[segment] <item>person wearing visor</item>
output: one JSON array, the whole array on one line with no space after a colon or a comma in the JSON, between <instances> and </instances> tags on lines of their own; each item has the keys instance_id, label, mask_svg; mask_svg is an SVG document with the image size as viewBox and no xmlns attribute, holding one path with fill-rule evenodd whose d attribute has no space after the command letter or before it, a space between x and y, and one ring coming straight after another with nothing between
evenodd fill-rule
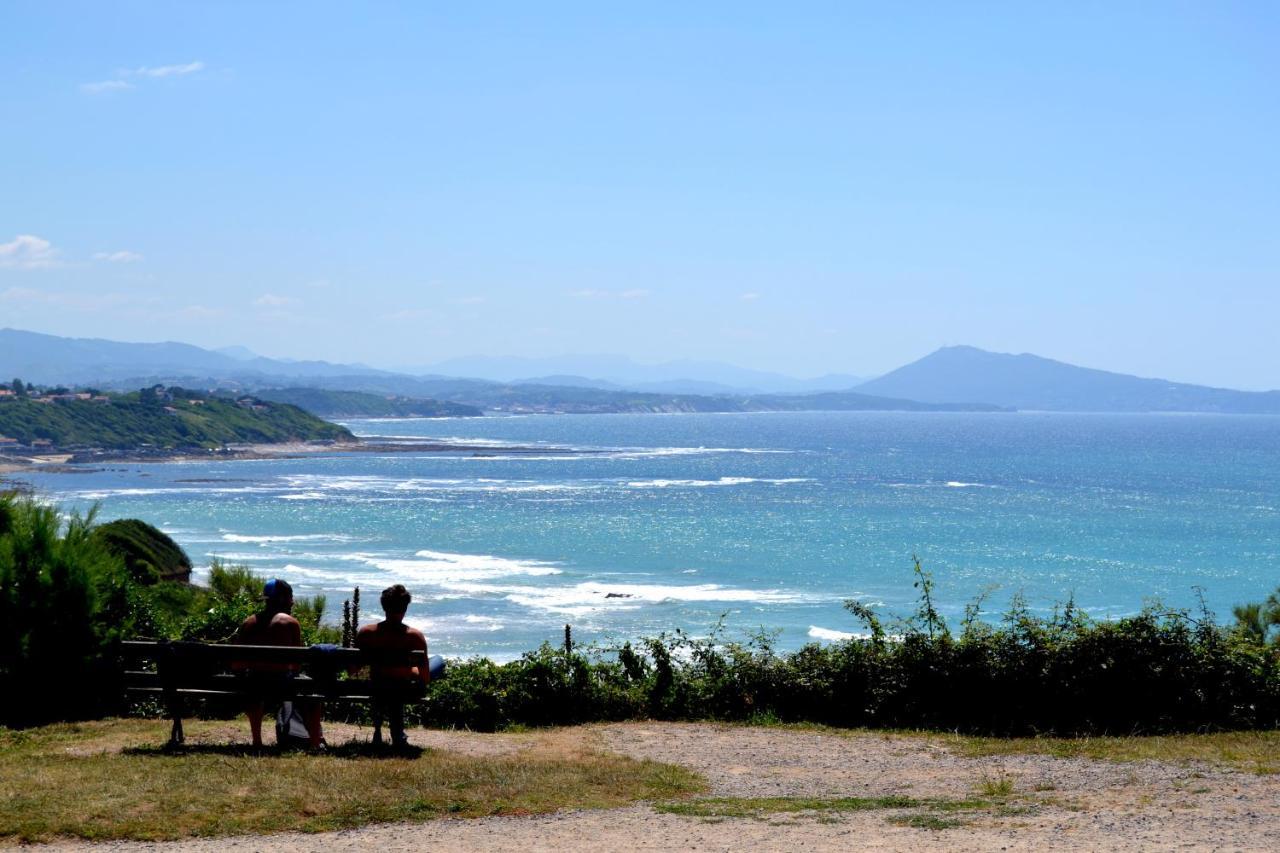
<instances>
[{"instance_id":1,"label":"person wearing visor","mask_svg":"<svg viewBox=\"0 0 1280 853\"><path fill-rule=\"evenodd\" d=\"M245 619L230 642L241 645L304 646L300 623L291 614L294 601L292 587L283 579L272 579L264 585L262 610ZM296 664L261 662L240 662L233 665L233 669L259 685L261 696L247 705L245 709L250 725L253 747L262 748L262 727L266 700L279 698L288 682L297 676L299 668ZM322 706L319 702L299 702L304 717L311 749L320 749L323 743L321 724Z\"/></svg>"}]
</instances>

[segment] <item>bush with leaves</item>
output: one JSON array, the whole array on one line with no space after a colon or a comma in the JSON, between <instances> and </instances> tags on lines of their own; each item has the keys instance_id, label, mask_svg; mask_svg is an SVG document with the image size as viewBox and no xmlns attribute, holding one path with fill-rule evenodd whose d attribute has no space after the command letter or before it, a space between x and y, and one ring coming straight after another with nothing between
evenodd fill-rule
<instances>
[{"instance_id":1,"label":"bush with leaves","mask_svg":"<svg viewBox=\"0 0 1280 853\"><path fill-rule=\"evenodd\" d=\"M0 495L0 720L6 724L23 724L78 716L114 695L115 669L105 655L110 643L133 632L136 624L130 579L122 561L93 536L93 514L64 516L55 508L25 497Z\"/></svg>"}]
</instances>

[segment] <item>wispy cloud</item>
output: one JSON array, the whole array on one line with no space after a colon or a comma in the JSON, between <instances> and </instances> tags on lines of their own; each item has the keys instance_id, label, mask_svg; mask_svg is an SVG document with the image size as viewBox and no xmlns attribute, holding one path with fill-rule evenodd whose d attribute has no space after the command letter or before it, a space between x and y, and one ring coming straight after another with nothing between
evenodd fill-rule
<instances>
[{"instance_id":1,"label":"wispy cloud","mask_svg":"<svg viewBox=\"0 0 1280 853\"><path fill-rule=\"evenodd\" d=\"M280 308L295 307L301 305L301 300L294 297L284 296L269 293L265 293L253 300L253 305L258 307L280 309Z\"/></svg>"},{"instance_id":2,"label":"wispy cloud","mask_svg":"<svg viewBox=\"0 0 1280 853\"><path fill-rule=\"evenodd\" d=\"M13 240L0 244L0 267L28 269L51 267L58 264L57 251L49 241L34 235L25 234L16 236Z\"/></svg>"},{"instance_id":3,"label":"wispy cloud","mask_svg":"<svg viewBox=\"0 0 1280 853\"><path fill-rule=\"evenodd\" d=\"M124 80L116 79L81 84L80 88L83 93L95 95L111 93L135 88L132 84Z\"/></svg>"},{"instance_id":4,"label":"wispy cloud","mask_svg":"<svg viewBox=\"0 0 1280 853\"><path fill-rule=\"evenodd\" d=\"M134 263L143 260L143 255L136 252L125 250L110 252L97 252L92 255L92 259L111 263Z\"/></svg>"},{"instance_id":5,"label":"wispy cloud","mask_svg":"<svg viewBox=\"0 0 1280 853\"><path fill-rule=\"evenodd\" d=\"M202 61L194 61L189 63L159 66L145 66L119 72L120 76L129 76L157 78L188 75L203 70L205 66Z\"/></svg>"},{"instance_id":6,"label":"wispy cloud","mask_svg":"<svg viewBox=\"0 0 1280 853\"><path fill-rule=\"evenodd\" d=\"M139 80L186 76L202 71L206 66L201 60L187 63L157 66L142 66L130 69L117 70L115 78L82 84L80 88L83 93L93 95L107 94L136 88L136 84L130 80Z\"/></svg>"},{"instance_id":7,"label":"wispy cloud","mask_svg":"<svg viewBox=\"0 0 1280 853\"><path fill-rule=\"evenodd\" d=\"M642 299L651 295L651 291L644 289L610 290L604 289L589 289L572 290L569 295L584 299L610 299L633 300Z\"/></svg>"},{"instance_id":8,"label":"wispy cloud","mask_svg":"<svg viewBox=\"0 0 1280 853\"><path fill-rule=\"evenodd\" d=\"M761 294L756 292L747 292L740 295L740 299L744 301L755 301L761 299Z\"/></svg>"}]
</instances>

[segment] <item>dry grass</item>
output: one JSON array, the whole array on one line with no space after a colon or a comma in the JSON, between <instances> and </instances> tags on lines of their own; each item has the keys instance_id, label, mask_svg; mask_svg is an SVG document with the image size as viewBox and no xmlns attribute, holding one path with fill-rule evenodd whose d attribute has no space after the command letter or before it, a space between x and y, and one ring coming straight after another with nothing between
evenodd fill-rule
<instances>
[{"instance_id":1,"label":"dry grass","mask_svg":"<svg viewBox=\"0 0 1280 853\"><path fill-rule=\"evenodd\" d=\"M887 740L903 738L932 740L963 756L974 757L1027 754L1047 755L1059 758L1084 758L1117 762L1154 761L1179 763L1198 762L1232 768L1261 775L1280 773L1280 731L1245 731L1142 736L1044 737L1007 738L970 736L932 731L885 729L846 729L811 723L766 723L769 727L850 737L877 737Z\"/></svg>"},{"instance_id":2,"label":"dry grass","mask_svg":"<svg viewBox=\"0 0 1280 853\"><path fill-rule=\"evenodd\" d=\"M1280 773L1280 731L1242 731L1218 733L1151 736L1067 738L996 738L953 736L942 736L944 743L962 755L977 757L1017 754L1041 754L1061 758L1082 758L1121 762L1149 760L1167 762L1198 762L1235 768L1258 774Z\"/></svg>"},{"instance_id":3,"label":"dry grass","mask_svg":"<svg viewBox=\"0 0 1280 853\"><path fill-rule=\"evenodd\" d=\"M167 737L167 723L147 720L116 720L51 726L25 731L0 731L0 841L35 841L59 837L161 839L288 831L324 831L389 821L419 821L445 817L546 813L567 808L608 808L648 799L669 799L703 789L705 782L684 768L600 752L553 734L532 738L515 754L478 756L431 749L416 755L389 757L357 744L338 747L326 755L254 754L240 746L194 745L181 754L172 754L159 747ZM220 724L194 722L187 729L192 742L219 734Z\"/></svg>"}]
</instances>

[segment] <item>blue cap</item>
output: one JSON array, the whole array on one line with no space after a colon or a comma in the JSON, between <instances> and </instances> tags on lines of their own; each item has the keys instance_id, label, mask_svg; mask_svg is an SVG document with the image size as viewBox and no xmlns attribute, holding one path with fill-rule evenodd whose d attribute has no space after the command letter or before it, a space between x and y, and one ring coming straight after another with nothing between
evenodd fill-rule
<instances>
[{"instance_id":1,"label":"blue cap","mask_svg":"<svg viewBox=\"0 0 1280 853\"><path fill-rule=\"evenodd\" d=\"M292 588L287 582L281 579L271 579L264 584L263 593L263 598L267 600L273 600L285 594L292 594Z\"/></svg>"}]
</instances>

